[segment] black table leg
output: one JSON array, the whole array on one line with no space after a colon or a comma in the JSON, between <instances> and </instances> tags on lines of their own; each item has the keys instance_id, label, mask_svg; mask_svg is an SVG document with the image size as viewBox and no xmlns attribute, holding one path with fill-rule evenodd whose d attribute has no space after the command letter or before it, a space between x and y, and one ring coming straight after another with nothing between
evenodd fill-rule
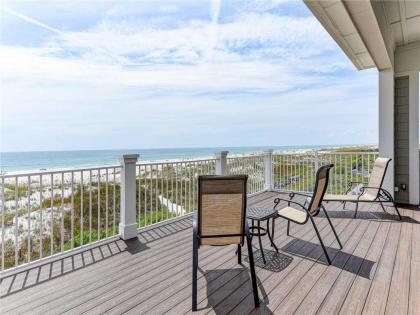
<instances>
[{"instance_id":1,"label":"black table leg","mask_svg":"<svg viewBox=\"0 0 420 315\"><path fill-rule=\"evenodd\" d=\"M269 236L270 240L270 246L273 247L273 244L272 239L269 232L269 223L270 219L267 219L267 232ZM271 230L274 232L274 229Z\"/></svg>"},{"instance_id":2,"label":"black table leg","mask_svg":"<svg viewBox=\"0 0 420 315\"><path fill-rule=\"evenodd\" d=\"M278 252L278 249L274 243L273 240L272 236L270 235L269 224L269 219L267 219L267 233L270 240L271 246L275 248L276 252ZM274 219L272 219L273 221L274 223Z\"/></svg>"},{"instance_id":3,"label":"black table leg","mask_svg":"<svg viewBox=\"0 0 420 315\"><path fill-rule=\"evenodd\" d=\"M275 226L275 217L273 217L272 220L272 238L274 238Z\"/></svg>"},{"instance_id":4,"label":"black table leg","mask_svg":"<svg viewBox=\"0 0 420 315\"><path fill-rule=\"evenodd\" d=\"M261 233L260 220L258 220L258 229L257 227L258 232L258 236L260 248L263 261L264 264L266 264L265 256L264 253L262 243L261 237Z\"/></svg>"}]
</instances>

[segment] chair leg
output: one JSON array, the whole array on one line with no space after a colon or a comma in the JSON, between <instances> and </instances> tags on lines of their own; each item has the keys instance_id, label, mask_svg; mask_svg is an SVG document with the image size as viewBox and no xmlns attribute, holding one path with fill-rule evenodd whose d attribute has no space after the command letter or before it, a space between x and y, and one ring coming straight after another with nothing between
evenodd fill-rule
<instances>
[{"instance_id":1,"label":"chair leg","mask_svg":"<svg viewBox=\"0 0 420 315\"><path fill-rule=\"evenodd\" d=\"M273 247L273 242L272 242L270 233L268 233L268 234L270 241L270 246ZM269 231L269 223L270 219L267 219L267 231Z\"/></svg>"},{"instance_id":2,"label":"chair leg","mask_svg":"<svg viewBox=\"0 0 420 315\"><path fill-rule=\"evenodd\" d=\"M327 219L329 223L329 224L331 227L337 241L340 247L341 250L343 247L341 242L331 221L329 216L325 208L323 206L322 208Z\"/></svg>"},{"instance_id":3,"label":"chair leg","mask_svg":"<svg viewBox=\"0 0 420 315\"><path fill-rule=\"evenodd\" d=\"M198 260L198 241L196 237L194 237L193 242L193 262L192 269L193 267L192 274L192 311L197 311L197 280Z\"/></svg>"},{"instance_id":4,"label":"chair leg","mask_svg":"<svg viewBox=\"0 0 420 315\"><path fill-rule=\"evenodd\" d=\"M290 232L290 220L287 220L287 235L289 236L290 235L289 230Z\"/></svg>"},{"instance_id":5,"label":"chair leg","mask_svg":"<svg viewBox=\"0 0 420 315\"><path fill-rule=\"evenodd\" d=\"M399 211L391 194L387 191L383 189L382 190L391 203L392 203L395 210L398 215L400 222L402 219L402 217Z\"/></svg>"},{"instance_id":6,"label":"chair leg","mask_svg":"<svg viewBox=\"0 0 420 315\"><path fill-rule=\"evenodd\" d=\"M270 232L269 225L269 218L267 221L267 233L270 241L271 247L274 247L276 251L277 252L278 252L278 248L276 246L273 241L273 239Z\"/></svg>"},{"instance_id":7,"label":"chair leg","mask_svg":"<svg viewBox=\"0 0 420 315\"><path fill-rule=\"evenodd\" d=\"M400 222L402 219L401 215L396 205L394 199L393 201L393 197L391 200L396 211L398 215Z\"/></svg>"},{"instance_id":8,"label":"chair leg","mask_svg":"<svg viewBox=\"0 0 420 315\"><path fill-rule=\"evenodd\" d=\"M249 235L246 236L247 240L247 243L248 253L250 268L251 277L253 290L254 302L255 307L259 307L258 287L257 286L256 276L255 269L254 260L252 248L252 244L251 239Z\"/></svg>"},{"instance_id":9,"label":"chair leg","mask_svg":"<svg viewBox=\"0 0 420 315\"><path fill-rule=\"evenodd\" d=\"M237 249L238 260L238 264L241 264L241 246L242 245L238 244Z\"/></svg>"},{"instance_id":10,"label":"chair leg","mask_svg":"<svg viewBox=\"0 0 420 315\"><path fill-rule=\"evenodd\" d=\"M275 224L275 218L272 218L272 238L274 239Z\"/></svg>"},{"instance_id":11,"label":"chair leg","mask_svg":"<svg viewBox=\"0 0 420 315\"><path fill-rule=\"evenodd\" d=\"M379 202L381 207L384 213L385 212L386 214L386 211L384 207L382 202L380 200Z\"/></svg>"},{"instance_id":12,"label":"chair leg","mask_svg":"<svg viewBox=\"0 0 420 315\"><path fill-rule=\"evenodd\" d=\"M251 222L251 227L255 228L254 219L252 219ZM254 234L252 234L250 236L252 242Z\"/></svg>"},{"instance_id":13,"label":"chair leg","mask_svg":"<svg viewBox=\"0 0 420 315\"><path fill-rule=\"evenodd\" d=\"M356 202L356 206L354 216L354 218L356 218L359 204L360 203Z\"/></svg>"},{"instance_id":14,"label":"chair leg","mask_svg":"<svg viewBox=\"0 0 420 315\"><path fill-rule=\"evenodd\" d=\"M346 201L344 201L343 204L343 211L345 209L346 205Z\"/></svg>"},{"instance_id":15,"label":"chair leg","mask_svg":"<svg viewBox=\"0 0 420 315\"><path fill-rule=\"evenodd\" d=\"M329 265L331 265L331 261L329 256L327 252L325 247L318 230L314 221L312 217L313 216L309 216L316 233L323 250Z\"/></svg>"}]
</instances>

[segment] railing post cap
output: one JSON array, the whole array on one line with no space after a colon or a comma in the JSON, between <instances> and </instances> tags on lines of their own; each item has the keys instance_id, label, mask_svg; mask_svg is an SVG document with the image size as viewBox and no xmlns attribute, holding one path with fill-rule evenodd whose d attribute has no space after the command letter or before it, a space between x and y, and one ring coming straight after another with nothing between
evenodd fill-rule
<instances>
[{"instance_id":1,"label":"railing post cap","mask_svg":"<svg viewBox=\"0 0 420 315\"><path fill-rule=\"evenodd\" d=\"M263 152L266 154L272 154L274 150L272 149L268 149Z\"/></svg>"},{"instance_id":2,"label":"railing post cap","mask_svg":"<svg viewBox=\"0 0 420 315\"><path fill-rule=\"evenodd\" d=\"M216 158L223 158L227 156L229 152L230 151L224 150L220 150L222 151L216 151L215 154Z\"/></svg>"},{"instance_id":3,"label":"railing post cap","mask_svg":"<svg viewBox=\"0 0 420 315\"><path fill-rule=\"evenodd\" d=\"M138 158L139 158L139 154L126 154L121 156L120 161L124 163L131 163L129 162L133 163L137 162Z\"/></svg>"}]
</instances>

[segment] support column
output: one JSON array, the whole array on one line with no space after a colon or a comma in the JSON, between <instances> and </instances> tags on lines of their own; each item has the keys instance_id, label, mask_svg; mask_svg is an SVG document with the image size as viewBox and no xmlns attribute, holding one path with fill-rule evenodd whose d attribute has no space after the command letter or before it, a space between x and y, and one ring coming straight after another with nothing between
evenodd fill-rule
<instances>
[{"instance_id":1,"label":"support column","mask_svg":"<svg viewBox=\"0 0 420 315\"><path fill-rule=\"evenodd\" d=\"M120 235L123 240L126 240L137 237L136 207L136 165L139 154L133 154L131 155L123 155L121 159L121 184L120 191L121 195L120 202L120 220L119 229Z\"/></svg>"},{"instance_id":2,"label":"support column","mask_svg":"<svg viewBox=\"0 0 420 315\"><path fill-rule=\"evenodd\" d=\"M272 155L273 151L274 150L270 149L264 152L264 170L265 170L264 174L265 186L265 190L270 191L274 190L273 189L272 167Z\"/></svg>"},{"instance_id":3,"label":"support column","mask_svg":"<svg viewBox=\"0 0 420 315\"><path fill-rule=\"evenodd\" d=\"M227 175L227 156L229 152L230 151L217 151L216 153L215 151L216 164L215 169L216 175Z\"/></svg>"},{"instance_id":4,"label":"support column","mask_svg":"<svg viewBox=\"0 0 420 315\"><path fill-rule=\"evenodd\" d=\"M393 159L391 162L383 184L384 188L388 190L394 196L394 122L394 73L392 69L379 71L379 156Z\"/></svg>"},{"instance_id":5,"label":"support column","mask_svg":"<svg viewBox=\"0 0 420 315\"><path fill-rule=\"evenodd\" d=\"M420 184L419 161L419 71L412 71L409 75L409 145L409 203L413 205L419 205Z\"/></svg>"}]
</instances>

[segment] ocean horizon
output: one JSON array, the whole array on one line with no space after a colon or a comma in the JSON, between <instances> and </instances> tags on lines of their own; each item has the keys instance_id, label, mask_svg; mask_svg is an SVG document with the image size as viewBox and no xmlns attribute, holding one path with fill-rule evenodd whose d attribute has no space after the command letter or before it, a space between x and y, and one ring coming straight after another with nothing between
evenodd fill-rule
<instances>
[{"instance_id":1,"label":"ocean horizon","mask_svg":"<svg viewBox=\"0 0 420 315\"><path fill-rule=\"evenodd\" d=\"M139 161L174 160L186 160L191 159L213 157L215 152L221 150L225 150L229 151L229 155L260 153L269 149L280 152L328 148L346 147L359 146L357 145L298 145L296 146L254 146L232 147L214 147L192 148L173 148L151 149L121 149L99 150L49 151L4 152L0 152L0 174L23 171L29 171L50 170L63 168L67 169L85 167L112 165L119 165L119 158L124 154L140 154Z\"/></svg>"}]
</instances>

